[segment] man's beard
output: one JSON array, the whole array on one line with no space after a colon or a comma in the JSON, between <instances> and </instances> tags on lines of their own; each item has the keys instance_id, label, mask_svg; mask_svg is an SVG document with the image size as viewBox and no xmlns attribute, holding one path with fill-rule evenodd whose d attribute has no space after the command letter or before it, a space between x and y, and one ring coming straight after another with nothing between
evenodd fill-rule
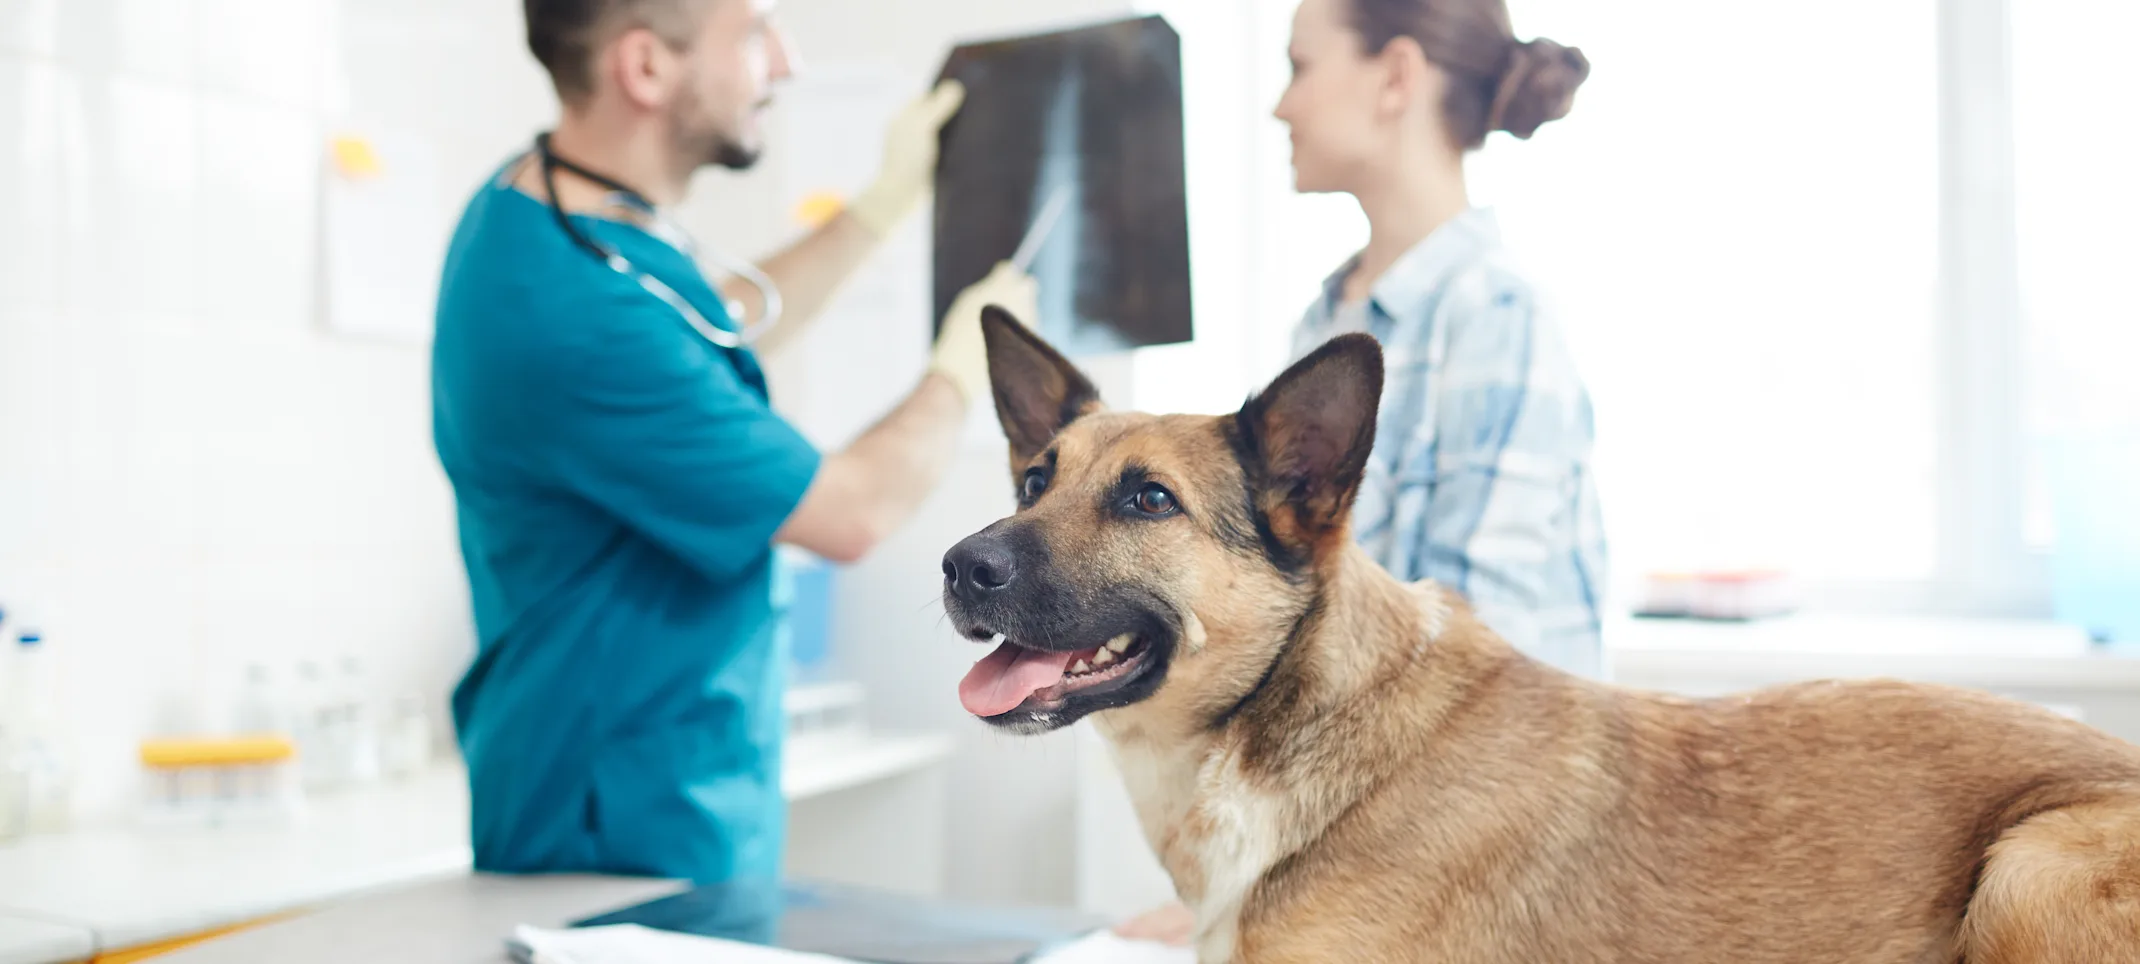
<instances>
[{"instance_id":1,"label":"man's beard","mask_svg":"<svg viewBox=\"0 0 2140 964\"><path fill-rule=\"evenodd\" d=\"M724 138L718 141L713 151L711 162L728 169L738 171L747 170L756 164L762 154L762 147L748 147Z\"/></svg>"},{"instance_id":2,"label":"man's beard","mask_svg":"<svg viewBox=\"0 0 2140 964\"><path fill-rule=\"evenodd\" d=\"M731 170L742 171L753 167L762 153L762 145L745 145L736 138L718 130L702 110L700 99L692 94L678 99L672 109L672 127L677 133L679 157L693 170L708 165L717 165Z\"/></svg>"}]
</instances>

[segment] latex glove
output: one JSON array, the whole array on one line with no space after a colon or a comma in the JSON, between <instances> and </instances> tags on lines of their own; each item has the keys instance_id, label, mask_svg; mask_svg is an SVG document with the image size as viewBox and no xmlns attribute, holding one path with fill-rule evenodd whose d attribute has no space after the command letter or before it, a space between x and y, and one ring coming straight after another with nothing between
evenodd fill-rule
<instances>
[{"instance_id":1,"label":"latex glove","mask_svg":"<svg viewBox=\"0 0 2140 964\"><path fill-rule=\"evenodd\" d=\"M928 193L933 183L938 159L940 129L964 102L965 88L957 80L946 80L927 94L908 104L892 121L887 132L880 169L872 183L850 201L847 211L879 238L891 232Z\"/></svg>"},{"instance_id":2,"label":"latex glove","mask_svg":"<svg viewBox=\"0 0 2140 964\"><path fill-rule=\"evenodd\" d=\"M953 301L941 325L929 369L942 374L956 386L970 405L989 396L990 386L986 348L980 322L983 307L993 304L1009 312L1017 321L1031 328L1037 312L1037 281L1007 261L998 263L988 276L961 292Z\"/></svg>"}]
</instances>

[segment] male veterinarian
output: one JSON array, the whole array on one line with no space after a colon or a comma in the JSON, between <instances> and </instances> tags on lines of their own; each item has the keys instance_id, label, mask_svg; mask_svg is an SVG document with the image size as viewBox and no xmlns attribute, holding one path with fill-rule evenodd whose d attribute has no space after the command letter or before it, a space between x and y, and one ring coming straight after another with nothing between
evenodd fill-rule
<instances>
[{"instance_id":1,"label":"male veterinarian","mask_svg":"<svg viewBox=\"0 0 2140 964\"><path fill-rule=\"evenodd\" d=\"M701 166L749 167L761 148L760 116L791 62L766 0L526 0L527 39L562 101L556 130L499 169L468 204L447 255L438 308L433 377L435 444L453 488L480 645L453 697L453 715L470 776L475 866L498 872L595 871L712 880L772 879L779 873L785 820L779 786L784 658L773 646L769 593L774 543L790 543L840 561L858 558L913 513L948 462L967 407L989 391L977 315L991 301L1031 319L1033 282L1005 267L955 300L922 380L905 400L846 450L822 455L768 407L765 379L743 332L785 315L761 346L792 336L883 237L919 204L933 178L938 130L964 93L944 87L917 101L891 124L879 176L836 217L763 264L728 266L743 283L727 291L702 275L688 241L664 218Z\"/></svg>"}]
</instances>

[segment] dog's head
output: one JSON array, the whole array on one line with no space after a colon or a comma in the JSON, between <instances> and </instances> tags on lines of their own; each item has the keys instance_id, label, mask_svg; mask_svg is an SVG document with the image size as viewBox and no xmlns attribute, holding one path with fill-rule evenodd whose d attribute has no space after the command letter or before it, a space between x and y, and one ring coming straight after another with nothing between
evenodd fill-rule
<instances>
[{"instance_id":1,"label":"dog's head","mask_svg":"<svg viewBox=\"0 0 2140 964\"><path fill-rule=\"evenodd\" d=\"M1006 315L991 309L982 318L997 411L1009 444L1018 511L960 542L944 557L944 602L956 629L969 638L1000 644L962 682L959 695L968 711L998 726L1026 733L1057 729L1095 711L1121 709L1124 717L1221 723L1267 678L1284 644L1309 615L1320 566L1347 542L1346 519L1371 449L1384 368L1379 347L1368 335L1339 336L1293 366L1230 417L1107 412L1089 380L1057 352Z\"/></svg>"}]
</instances>

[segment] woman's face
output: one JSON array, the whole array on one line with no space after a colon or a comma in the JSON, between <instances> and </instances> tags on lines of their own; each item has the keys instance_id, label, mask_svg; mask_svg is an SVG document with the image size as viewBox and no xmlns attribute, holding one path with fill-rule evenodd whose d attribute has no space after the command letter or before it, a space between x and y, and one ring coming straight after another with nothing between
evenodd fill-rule
<instances>
[{"instance_id":1,"label":"woman's face","mask_svg":"<svg viewBox=\"0 0 2140 964\"><path fill-rule=\"evenodd\" d=\"M1290 129L1296 190L1303 192L1354 192L1383 178L1393 166L1404 163L1407 136L1437 145L1450 143L1441 112L1447 81L1442 71L1426 60L1415 41L1400 37L1375 54L1363 53L1364 41L1350 23L1349 0L1302 0L1295 13L1289 50L1293 78L1272 113Z\"/></svg>"},{"instance_id":2,"label":"woman's face","mask_svg":"<svg viewBox=\"0 0 2140 964\"><path fill-rule=\"evenodd\" d=\"M1389 79L1381 59L1364 55L1360 37L1346 21L1348 0L1303 0L1294 16L1288 53L1293 77L1272 114L1289 127L1296 190L1307 193L1348 191L1358 184L1376 156L1386 156L1380 149L1387 136L1378 113Z\"/></svg>"}]
</instances>

